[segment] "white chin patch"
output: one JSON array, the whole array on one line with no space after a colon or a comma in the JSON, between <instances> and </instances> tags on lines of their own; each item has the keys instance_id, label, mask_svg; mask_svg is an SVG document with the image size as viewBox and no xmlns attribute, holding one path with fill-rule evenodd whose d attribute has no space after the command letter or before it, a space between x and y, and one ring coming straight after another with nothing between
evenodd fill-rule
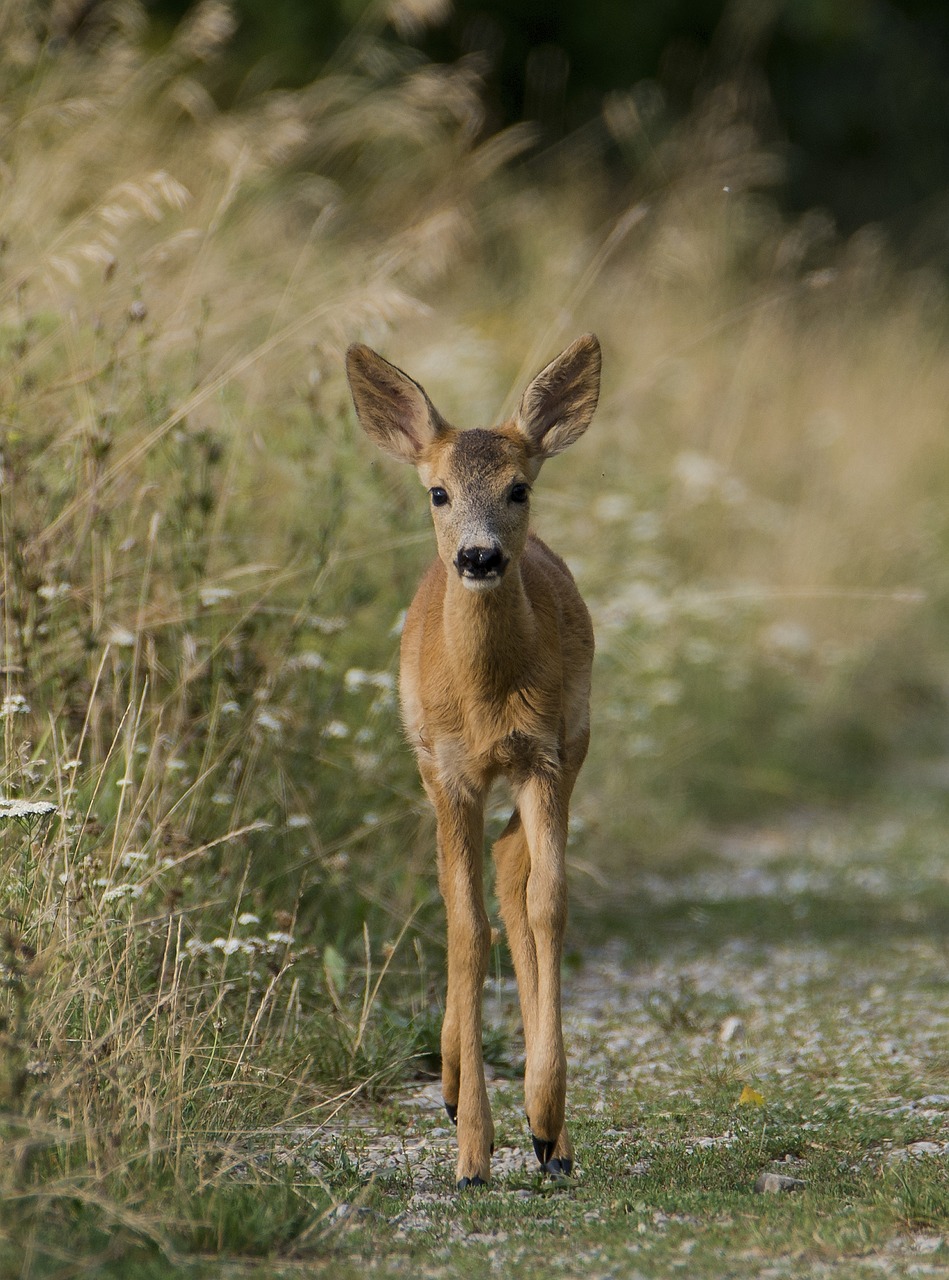
<instances>
[{"instance_id":1,"label":"white chin patch","mask_svg":"<svg viewBox=\"0 0 949 1280\"><path fill-rule=\"evenodd\" d=\"M464 574L461 575L461 580L464 586L469 590L476 592L484 592L492 590L499 585L502 579L502 574L496 573L483 577L475 577Z\"/></svg>"}]
</instances>

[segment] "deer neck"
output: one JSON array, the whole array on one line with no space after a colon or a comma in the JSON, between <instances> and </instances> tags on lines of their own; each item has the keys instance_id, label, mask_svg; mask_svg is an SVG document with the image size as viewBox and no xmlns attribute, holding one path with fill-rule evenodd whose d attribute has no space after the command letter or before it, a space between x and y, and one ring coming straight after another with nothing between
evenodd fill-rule
<instances>
[{"instance_id":1,"label":"deer neck","mask_svg":"<svg viewBox=\"0 0 949 1280\"><path fill-rule=\"evenodd\" d=\"M450 574L447 581L443 607L444 632L451 663L459 674L503 694L518 680L523 669L525 657L532 651L532 642L536 626L534 614L522 580L519 565L510 566L503 582L491 591L477 592L467 589L459 579Z\"/></svg>"}]
</instances>

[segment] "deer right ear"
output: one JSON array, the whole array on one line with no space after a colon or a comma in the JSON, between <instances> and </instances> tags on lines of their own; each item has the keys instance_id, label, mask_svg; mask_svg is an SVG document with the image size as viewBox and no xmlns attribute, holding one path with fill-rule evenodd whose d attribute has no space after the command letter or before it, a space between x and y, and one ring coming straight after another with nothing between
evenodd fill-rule
<instances>
[{"instance_id":1,"label":"deer right ear","mask_svg":"<svg viewBox=\"0 0 949 1280\"><path fill-rule=\"evenodd\" d=\"M347 351L346 361L347 375L357 415L365 432L389 457L416 465L424 452L447 426L420 385L364 344L353 344Z\"/></svg>"},{"instance_id":2,"label":"deer right ear","mask_svg":"<svg viewBox=\"0 0 949 1280\"><path fill-rule=\"evenodd\" d=\"M560 453L578 439L588 427L597 405L600 384L601 352L596 335L586 334L573 343L535 377L523 394L516 417L516 424L534 456L542 460Z\"/></svg>"}]
</instances>

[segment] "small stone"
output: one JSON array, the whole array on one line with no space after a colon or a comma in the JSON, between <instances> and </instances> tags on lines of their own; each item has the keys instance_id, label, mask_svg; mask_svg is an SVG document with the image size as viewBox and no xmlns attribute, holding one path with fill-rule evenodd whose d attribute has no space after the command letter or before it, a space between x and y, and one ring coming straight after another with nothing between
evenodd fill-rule
<instances>
[{"instance_id":1,"label":"small stone","mask_svg":"<svg viewBox=\"0 0 949 1280\"><path fill-rule=\"evenodd\" d=\"M719 1030L719 1041L721 1045L740 1044L744 1039L745 1031L742 1019L732 1014L724 1019Z\"/></svg>"},{"instance_id":2,"label":"small stone","mask_svg":"<svg viewBox=\"0 0 949 1280\"><path fill-rule=\"evenodd\" d=\"M788 1176L769 1172L764 1172L759 1175L754 1185L754 1192L760 1194L774 1194L802 1189L806 1185L802 1180Z\"/></svg>"},{"instance_id":3,"label":"small stone","mask_svg":"<svg viewBox=\"0 0 949 1280\"><path fill-rule=\"evenodd\" d=\"M945 1242L944 1237L939 1235L917 1234L912 1237L913 1248L920 1253L933 1253L939 1251L943 1248Z\"/></svg>"}]
</instances>

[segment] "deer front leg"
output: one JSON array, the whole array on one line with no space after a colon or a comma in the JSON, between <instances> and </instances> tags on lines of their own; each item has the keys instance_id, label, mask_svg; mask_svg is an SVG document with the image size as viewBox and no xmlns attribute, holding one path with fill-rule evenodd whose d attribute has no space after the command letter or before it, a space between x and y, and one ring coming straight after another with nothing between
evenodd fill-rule
<instances>
[{"instance_id":1,"label":"deer front leg","mask_svg":"<svg viewBox=\"0 0 949 1280\"><path fill-rule=\"evenodd\" d=\"M494 1133L484 1076L482 1044L482 1001L490 948L490 927L483 900L483 799L435 786L429 790L435 805L438 830L438 860L439 882L446 909L448 950L448 987L441 1041L443 1097L449 1114L456 1121L458 1132L458 1188L483 1185L489 1180Z\"/></svg>"},{"instance_id":2,"label":"deer front leg","mask_svg":"<svg viewBox=\"0 0 949 1280\"><path fill-rule=\"evenodd\" d=\"M565 859L569 789L557 774L545 771L530 778L520 790L518 802L528 849L530 866L524 895L526 923L535 959L536 985L532 1000L533 1014L526 1038L525 1102L535 1150L541 1165L550 1172L571 1172L572 1153L565 1127L566 1062L561 1025L561 961L567 914ZM530 981L532 964L526 975Z\"/></svg>"}]
</instances>

